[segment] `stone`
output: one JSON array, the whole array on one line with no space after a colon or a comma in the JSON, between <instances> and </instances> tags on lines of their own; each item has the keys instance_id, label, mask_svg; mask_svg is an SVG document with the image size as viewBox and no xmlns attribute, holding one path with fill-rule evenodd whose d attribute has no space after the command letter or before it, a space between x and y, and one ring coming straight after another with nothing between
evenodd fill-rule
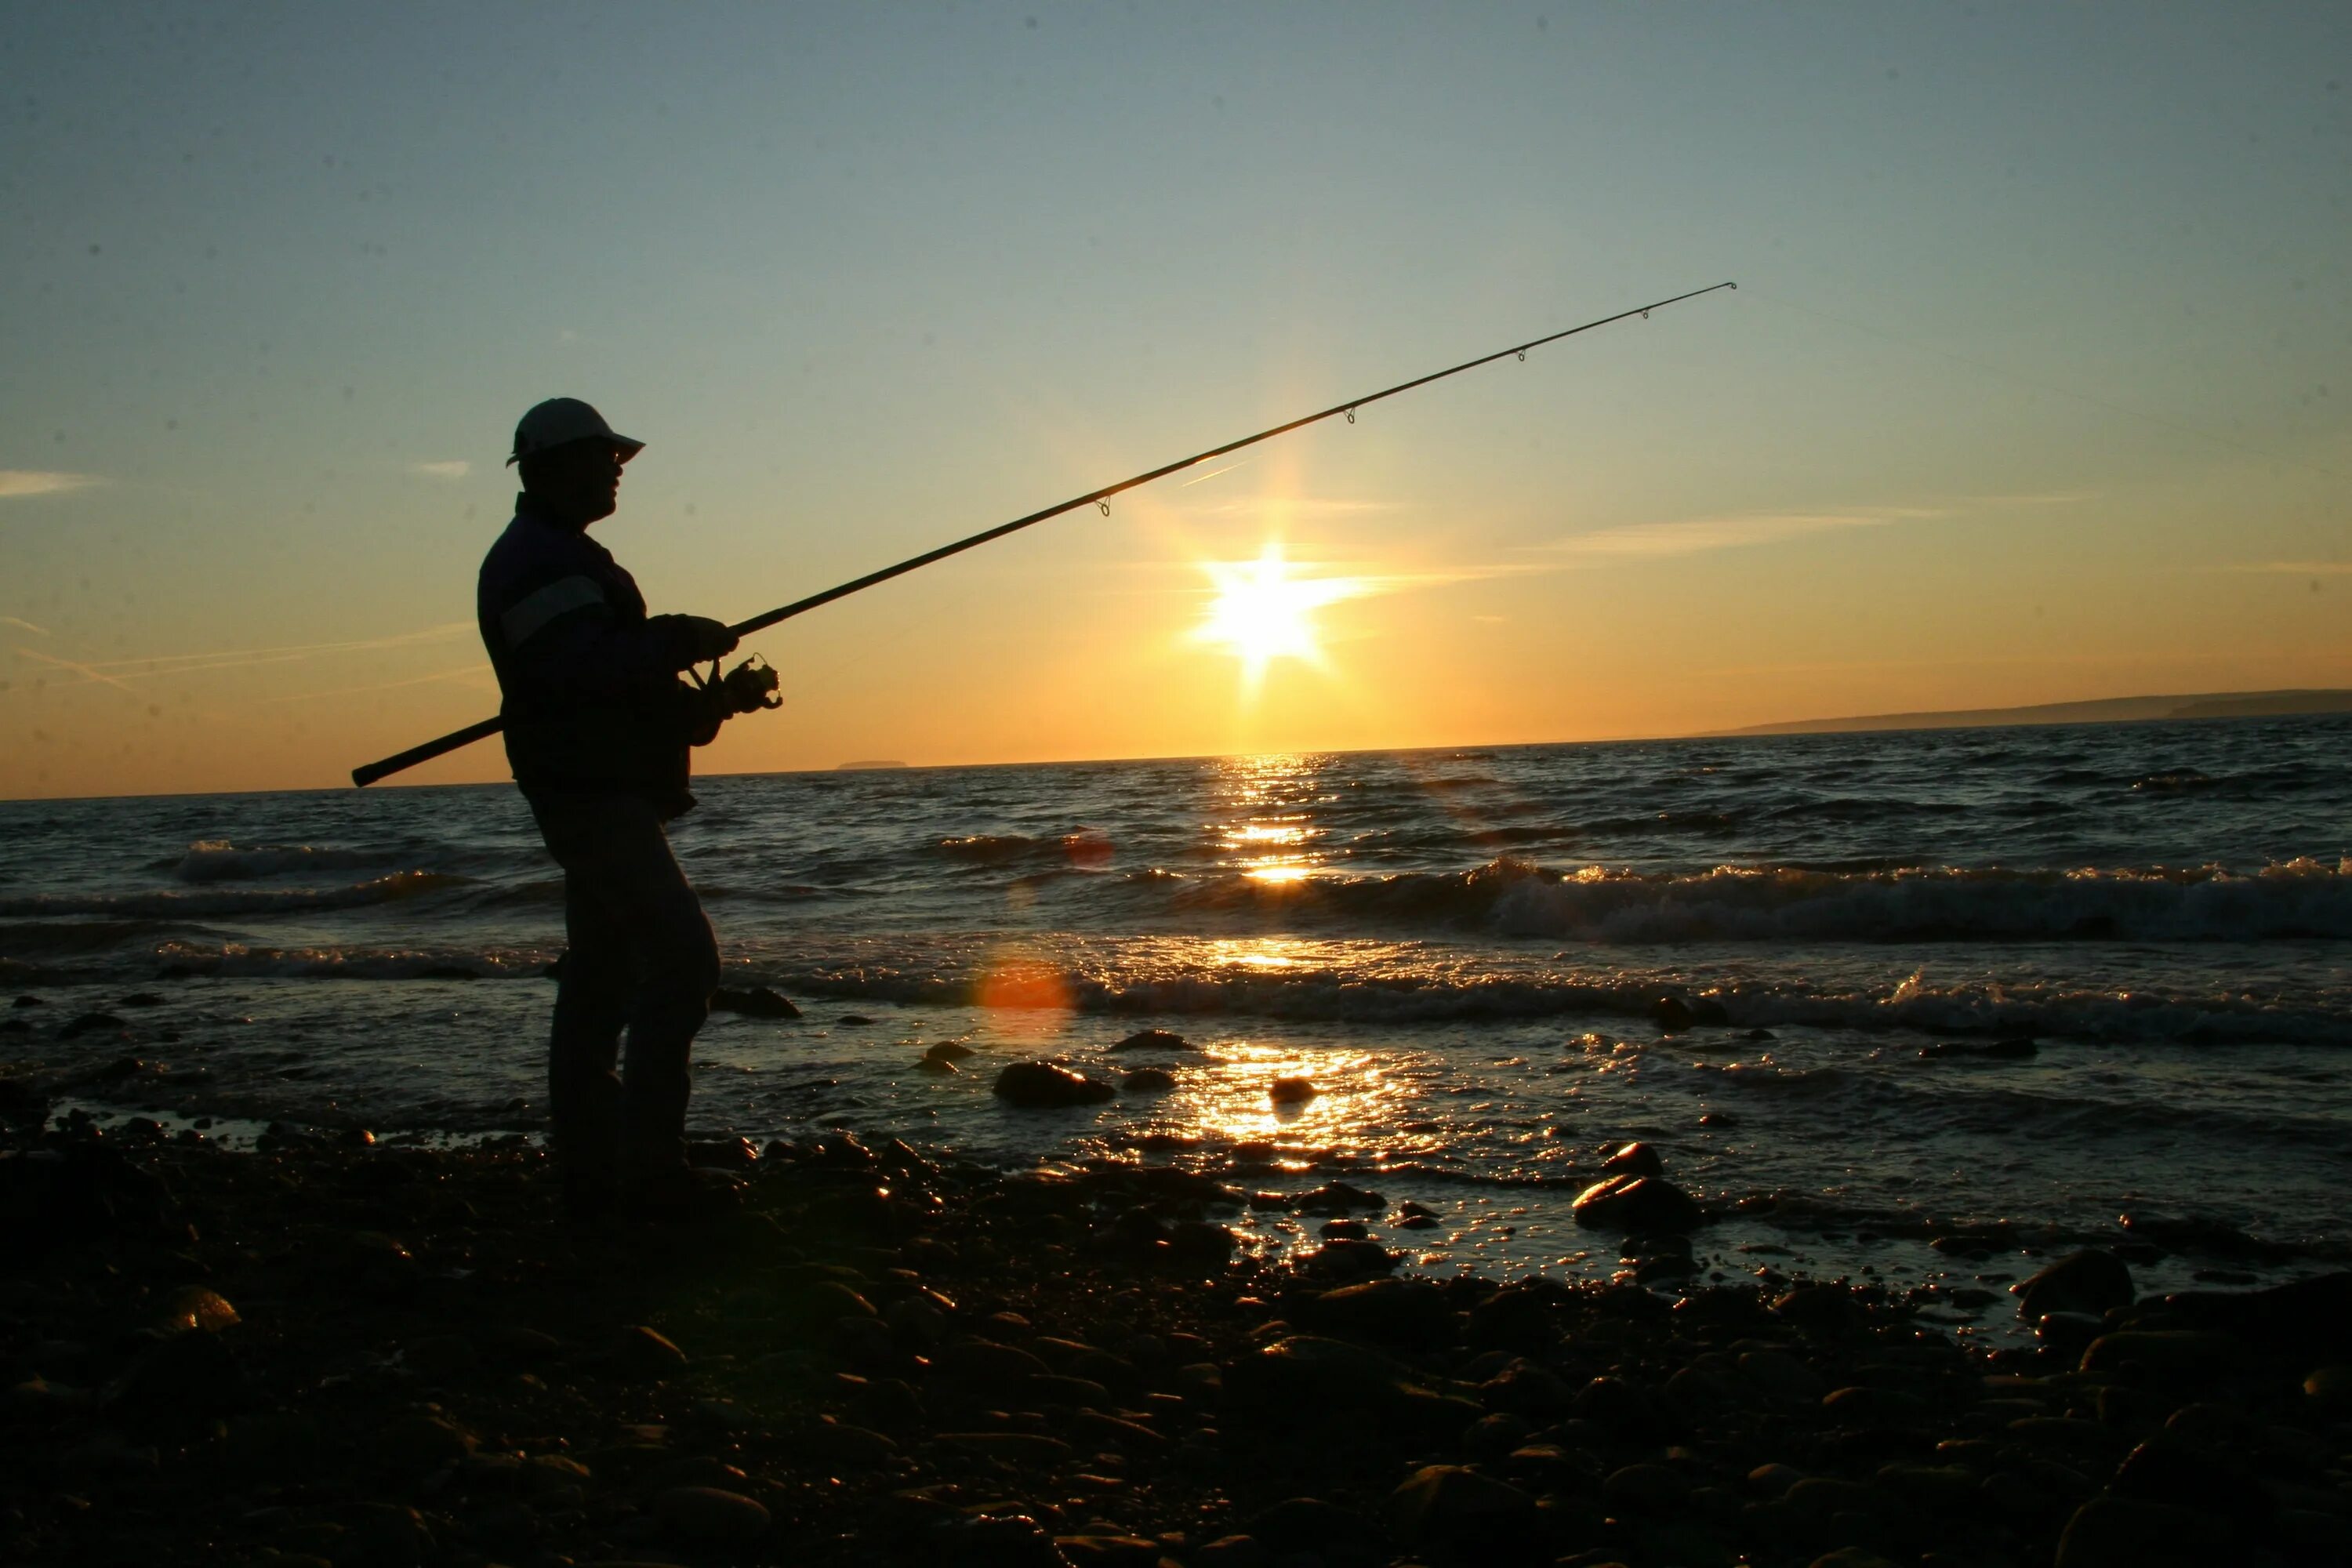
<instances>
[{"instance_id":1,"label":"stone","mask_svg":"<svg viewBox=\"0 0 2352 1568\"><path fill-rule=\"evenodd\" d=\"M1444 1344L1454 1333L1456 1319L1444 1291L1432 1281L1415 1279L1382 1279L1327 1289L1293 1310L1293 1321L1315 1331L1405 1348L1432 1348Z\"/></svg>"},{"instance_id":2,"label":"stone","mask_svg":"<svg viewBox=\"0 0 2352 1568\"><path fill-rule=\"evenodd\" d=\"M1660 1176L1664 1175L1664 1161L1653 1145L1639 1142L1631 1142L1622 1145L1603 1162L1602 1171L1612 1175Z\"/></svg>"},{"instance_id":3,"label":"stone","mask_svg":"<svg viewBox=\"0 0 2352 1568\"><path fill-rule=\"evenodd\" d=\"M424 1475L466 1460L473 1453L475 1438L444 1417L420 1413L394 1418L376 1430L372 1446L377 1463L386 1469L408 1475Z\"/></svg>"},{"instance_id":4,"label":"stone","mask_svg":"<svg viewBox=\"0 0 2352 1568\"><path fill-rule=\"evenodd\" d=\"M1118 1091L1111 1086L1048 1062L1032 1060L1011 1063L1001 1070L992 1087L993 1095L1012 1105L1026 1109L1064 1109L1101 1103L1115 1099Z\"/></svg>"},{"instance_id":5,"label":"stone","mask_svg":"<svg viewBox=\"0 0 2352 1568\"><path fill-rule=\"evenodd\" d=\"M2274 1511L2273 1500L2253 1479L2221 1458L2200 1449L2170 1434L2159 1434L2135 1447L2117 1468L2107 1487L2112 1495L2195 1509L2201 1512L2227 1517L2243 1527L2261 1528Z\"/></svg>"},{"instance_id":6,"label":"stone","mask_svg":"<svg viewBox=\"0 0 2352 1568\"><path fill-rule=\"evenodd\" d=\"M963 1450L1019 1466L1049 1468L1070 1457L1074 1451L1071 1443L1043 1434L1017 1431L983 1431L940 1434L937 1440Z\"/></svg>"},{"instance_id":7,"label":"stone","mask_svg":"<svg viewBox=\"0 0 2352 1568\"><path fill-rule=\"evenodd\" d=\"M1356 1279L1393 1270L1402 1261L1401 1256L1377 1241L1342 1237L1328 1239L1320 1247L1300 1257L1300 1265L1319 1279Z\"/></svg>"},{"instance_id":8,"label":"stone","mask_svg":"<svg viewBox=\"0 0 2352 1568\"><path fill-rule=\"evenodd\" d=\"M1612 1175L1585 1189L1575 1200L1571 1209L1577 1224L1595 1228L1621 1231L1686 1232L1705 1223L1705 1215L1694 1199L1681 1189L1657 1176Z\"/></svg>"},{"instance_id":9,"label":"stone","mask_svg":"<svg viewBox=\"0 0 2352 1568\"><path fill-rule=\"evenodd\" d=\"M1248 1520L1248 1533L1283 1558L1311 1553L1336 1568L1355 1568L1386 1560L1379 1528L1360 1513L1318 1499L1297 1497L1277 1501Z\"/></svg>"},{"instance_id":10,"label":"stone","mask_svg":"<svg viewBox=\"0 0 2352 1568\"><path fill-rule=\"evenodd\" d=\"M1112 1051L1152 1050L1180 1051L1192 1049L1190 1044L1181 1035L1152 1026L1127 1036L1109 1047Z\"/></svg>"},{"instance_id":11,"label":"stone","mask_svg":"<svg viewBox=\"0 0 2352 1568\"><path fill-rule=\"evenodd\" d=\"M1161 1556L1160 1543L1148 1538L1106 1534L1080 1534L1054 1536L1054 1547L1072 1568L1155 1568Z\"/></svg>"},{"instance_id":12,"label":"stone","mask_svg":"<svg viewBox=\"0 0 2352 1568\"><path fill-rule=\"evenodd\" d=\"M1391 1493L1387 1505L1388 1520L1396 1535L1408 1544L1442 1543L1451 1550L1475 1552L1496 1544L1496 1538L1509 1539L1526 1533L1536 1521L1536 1500L1522 1489L1464 1466L1441 1464L1421 1467Z\"/></svg>"},{"instance_id":13,"label":"stone","mask_svg":"<svg viewBox=\"0 0 2352 1568\"><path fill-rule=\"evenodd\" d=\"M2233 1536L2223 1521L2179 1507L2102 1495L2084 1503L2073 1514L2058 1542L2054 1568L2141 1568L2157 1563L2238 1561Z\"/></svg>"},{"instance_id":14,"label":"stone","mask_svg":"<svg viewBox=\"0 0 2352 1568\"><path fill-rule=\"evenodd\" d=\"M1123 1091L1130 1093L1158 1093L1174 1089L1179 1085L1175 1075L1163 1068L1147 1067L1130 1070L1122 1076L1120 1086Z\"/></svg>"},{"instance_id":15,"label":"stone","mask_svg":"<svg viewBox=\"0 0 2352 1568\"><path fill-rule=\"evenodd\" d=\"M2128 1266L2109 1251L2089 1247L2056 1260L2010 1289L2018 1300L2018 1316L2031 1323L2052 1312L2071 1312L2100 1315L2114 1308L2132 1305L2136 1295Z\"/></svg>"},{"instance_id":16,"label":"stone","mask_svg":"<svg viewBox=\"0 0 2352 1568\"><path fill-rule=\"evenodd\" d=\"M1861 1547L1848 1546L1838 1548L1813 1559L1807 1568L1897 1568L1892 1561Z\"/></svg>"},{"instance_id":17,"label":"stone","mask_svg":"<svg viewBox=\"0 0 2352 1568\"><path fill-rule=\"evenodd\" d=\"M1244 1534L1233 1534L1221 1537L1197 1547L1189 1560L1190 1568L1275 1568L1276 1559L1273 1552L1255 1537Z\"/></svg>"},{"instance_id":18,"label":"stone","mask_svg":"<svg viewBox=\"0 0 2352 1568\"><path fill-rule=\"evenodd\" d=\"M1906 1428L1926 1421L1929 1408L1919 1396L1898 1389L1857 1385L1836 1389L1823 1397L1821 1408L1841 1426Z\"/></svg>"},{"instance_id":19,"label":"stone","mask_svg":"<svg viewBox=\"0 0 2352 1568\"><path fill-rule=\"evenodd\" d=\"M2161 1375L2208 1376L2237 1370L2251 1359L2248 1345L2234 1335L2213 1331L2184 1330L2126 1330L2100 1336L2083 1352L2081 1370L2087 1373L2137 1371Z\"/></svg>"},{"instance_id":20,"label":"stone","mask_svg":"<svg viewBox=\"0 0 2352 1568\"><path fill-rule=\"evenodd\" d=\"M2303 1386L2306 1398L2315 1408L2327 1415L2338 1416L2352 1411L2352 1365L2338 1364L2316 1369L2305 1379Z\"/></svg>"},{"instance_id":21,"label":"stone","mask_svg":"<svg viewBox=\"0 0 2352 1568\"><path fill-rule=\"evenodd\" d=\"M735 1492L711 1487L685 1486L669 1488L655 1499L655 1512L669 1529L692 1542L738 1545L757 1540L767 1532L770 1523L769 1510L757 1500Z\"/></svg>"},{"instance_id":22,"label":"stone","mask_svg":"<svg viewBox=\"0 0 2352 1568\"><path fill-rule=\"evenodd\" d=\"M1639 1463L1621 1468L1608 1475L1601 1483L1601 1496L1612 1508L1654 1515L1664 1515L1680 1507L1689 1498L1691 1489L1683 1477L1664 1465Z\"/></svg>"},{"instance_id":23,"label":"stone","mask_svg":"<svg viewBox=\"0 0 2352 1568\"><path fill-rule=\"evenodd\" d=\"M160 1331L169 1334L194 1331L216 1333L241 1321L236 1308L220 1295L205 1288L190 1285L173 1293L155 1323Z\"/></svg>"},{"instance_id":24,"label":"stone","mask_svg":"<svg viewBox=\"0 0 2352 1568\"><path fill-rule=\"evenodd\" d=\"M711 1010L728 1012L756 1018L797 1018L803 1016L795 1005L768 986L756 986L748 988L721 987L713 993L709 1005Z\"/></svg>"},{"instance_id":25,"label":"stone","mask_svg":"<svg viewBox=\"0 0 2352 1568\"><path fill-rule=\"evenodd\" d=\"M1761 1349L1741 1352L1737 1364L1740 1373L1768 1396L1787 1405L1815 1405L1827 1392L1822 1378L1794 1355L1783 1351Z\"/></svg>"},{"instance_id":26,"label":"stone","mask_svg":"<svg viewBox=\"0 0 2352 1568\"><path fill-rule=\"evenodd\" d=\"M1273 1104L1278 1105L1304 1103L1319 1096L1322 1091L1307 1077L1286 1076L1275 1079L1269 1086L1268 1098Z\"/></svg>"},{"instance_id":27,"label":"stone","mask_svg":"<svg viewBox=\"0 0 2352 1568\"><path fill-rule=\"evenodd\" d=\"M1287 1206L1295 1212L1313 1215L1339 1215L1360 1210L1382 1210L1388 1205L1380 1194L1355 1187L1344 1182L1334 1181L1299 1194L1288 1201Z\"/></svg>"},{"instance_id":28,"label":"stone","mask_svg":"<svg viewBox=\"0 0 2352 1568\"><path fill-rule=\"evenodd\" d=\"M942 1041L928 1047L923 1053L924 1059L951 1063L961 1060L977 1054L975 1047L955 1041Z\"/></svg>"},{"instance_id":29,"label":"stone","mask_svg":"<svg viewBox=\"0 0 2352 1568\"><path fill-rule=\"evenodd\" d=\"M677 1344L654 1329L639 1324L623 1329L613 1342L608 1356L615 1367L625 1375L649 1379L664 1378L683 1372L688 1363L687 1356Z\"/></svg>"}]
</instances>

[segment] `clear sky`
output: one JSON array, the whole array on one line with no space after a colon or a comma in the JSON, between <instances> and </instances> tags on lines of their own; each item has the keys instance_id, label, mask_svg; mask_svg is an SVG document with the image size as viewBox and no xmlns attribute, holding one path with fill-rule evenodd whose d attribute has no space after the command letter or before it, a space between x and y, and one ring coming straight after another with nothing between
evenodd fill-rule
<instances>
[{"instance_id":1,"label":"clear sky","mask_svg":"<svg viewBox=\"0 0 2352 1568\"><path fill-rule=\"evenodd\" d=\"M504 458L516 416L547 395L585 396L646 447L599 532L661 609L738 618L1186 452L1473 353L1727 278L1741 286L1288 437L1227 471L1061 520L754 638L784 675L786 710L738 723L701 764L715 771L1548 740L1687 731L1796 718L2172 691L2352 685L2352 5L13 5L0 43L0 795L310 786L496 709L471 619L475 567L512 505ZM1307 607L1256 648L1199 629L1273 542ZM408 774L418 781L503 777L495 742Z\"/></svg>"}]
</instances>

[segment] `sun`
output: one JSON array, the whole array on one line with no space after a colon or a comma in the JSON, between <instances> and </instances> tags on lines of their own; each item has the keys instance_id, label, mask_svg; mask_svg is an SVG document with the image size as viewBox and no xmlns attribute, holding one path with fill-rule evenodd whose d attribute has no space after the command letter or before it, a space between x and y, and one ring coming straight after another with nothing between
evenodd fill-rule
<instances>
[{"instance_id":1,"label":"sun","mask_svg":"<svg viewBox=\"0 0 2352 1568\"><path fill-rule=\"evenodd\" d=\"M1279 658L1297 658L1320 667L1322 660L1313 616L1318 609L1364 592L1362 580L1350 577L1302 578L1296 575L1278 542L1269 542L1255 562L1202 563L1218 594L1193 636L1197 640L1223 646L1241 658L1245 679L1255 687L1269 664Z\"/></svg>"}]
</instances>

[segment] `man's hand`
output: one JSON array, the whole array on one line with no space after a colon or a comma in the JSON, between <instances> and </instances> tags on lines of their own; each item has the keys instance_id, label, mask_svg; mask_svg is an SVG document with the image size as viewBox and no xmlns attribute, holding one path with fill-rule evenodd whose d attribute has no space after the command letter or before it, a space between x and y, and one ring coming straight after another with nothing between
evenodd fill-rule
<instances>
[{"instance_id":1,"label":"man's hand","mask_svg":"<svg viewBox=\"0 0 2352 1568\"><path fill-rule=\"evenodd\" d=\"M733 651L740 640L724 623L709 618L680 615L667 615L652 618L663 626L674 642L679 668L716 660Z\"/></svg>"},{"instance_id":2,"label":"man's hand","mask_svg":"<svg viewBox=\"0 0 2352 1568\"><path fill-rule=\"evenodd\" d=\"M713 741L725 721L737 714L781 706L778 672L756 659L756 656L724 675L692 690L690 742L698 747Z\"/></svg>"}]
</instances>

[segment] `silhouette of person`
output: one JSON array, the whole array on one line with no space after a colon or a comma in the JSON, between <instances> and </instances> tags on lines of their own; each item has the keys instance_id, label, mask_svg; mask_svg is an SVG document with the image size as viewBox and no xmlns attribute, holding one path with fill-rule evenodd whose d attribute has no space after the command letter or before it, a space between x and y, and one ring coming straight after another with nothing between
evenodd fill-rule
<instances>
[{"instance_id":1,"label":"silhouette of person","mask_svg":"<svg viewBox=\"0 0 2352 1568\"><path fill-rule=\"evenodd\" d=\"M689 746L709 742L730 715L773 703L774 672L745 664L722 679L689 686L679 674L732 651L738 640L722 622L678 614L650 616L634 580L585 530L614 512L623 468L644 444L618 435L586 402L560 397L532 406L517 425L511 458L522 481L514 518L483 560L478 585L478 626L501 687L505 742L513 774L563 876L568 947L560 973L548 1061L553 1139L567 1208L586 1218L619 1210L647 1217L677 1215L726 1202L732 1189L707 1184L687 1164L683 1132L690 1049L720 975L713 931L671 851L663 825L691 807Z\"/></svg>"}]
</instances>

